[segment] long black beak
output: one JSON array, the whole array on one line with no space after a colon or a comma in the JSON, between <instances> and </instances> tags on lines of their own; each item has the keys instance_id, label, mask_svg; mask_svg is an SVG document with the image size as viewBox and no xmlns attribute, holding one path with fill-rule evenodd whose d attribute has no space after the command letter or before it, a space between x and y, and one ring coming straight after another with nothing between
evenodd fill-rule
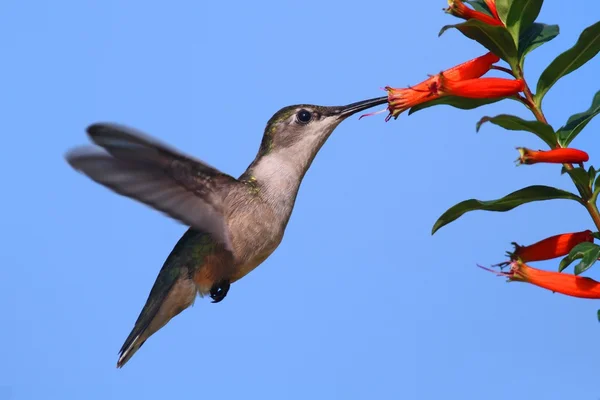
<instances>
[{"instance_id":1,"label":"long black beak","mask_svg":"<svg viewBox=\"0 0 600 400\"><path fill-rule=\"evenodd\" d=\"M341 118L346 118L358 112L363 111L372 107L384 104L388 102L388 96L383 97L375 98L354 103L345 106L337 107L332 107L332 115L337 115Z\"/></svg>"}]
</instances>

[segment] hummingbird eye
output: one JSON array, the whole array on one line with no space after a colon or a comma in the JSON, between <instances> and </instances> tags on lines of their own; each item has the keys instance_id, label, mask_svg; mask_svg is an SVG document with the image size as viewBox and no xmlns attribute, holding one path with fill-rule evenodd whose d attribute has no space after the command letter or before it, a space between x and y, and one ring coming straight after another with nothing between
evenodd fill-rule
<instances>
[{"instance_id":1,"label":"hummingbird eye","mask_svg":"<svg viewBox=\"0 0 600 400\"><path fill-rule=\"evenodd\" d=\"M302 124L306 124L310 122L312 118L312 114L308 111L304 109L302 109L296 114L296 118L298 122Z\"/></svg>"}]
</instances>

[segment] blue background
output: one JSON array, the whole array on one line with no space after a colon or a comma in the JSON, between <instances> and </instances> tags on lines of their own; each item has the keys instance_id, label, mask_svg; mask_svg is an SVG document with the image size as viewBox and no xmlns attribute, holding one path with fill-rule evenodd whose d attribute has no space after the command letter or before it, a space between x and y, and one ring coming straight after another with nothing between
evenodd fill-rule
<instances>
[{"instance_id":1,"label":"blue background","mask_svg":"<svg viewBox=\"0 0 600 400\"><path fill-rule=\"evenodd\" d=\"M243 398L284 399L331 398L458 399L599 399L598 302L557 295L526 284L509 284L475 266L502 261L511 241L527 244L554 234L592 228L588 214L574 202L558 201L524 206L506 214L474 212L431 236L430 229L437 217L453 204L467 198L494 199L529 184L549 184L572 190L569 178L559 175L558 166L514 167L515 146L544 147L537 137L488 125L477 135L473 127L481 116L508 112L531 118L519 103L504 102L467 112L442 106L384 123L385 114L360 120L356 116L343 123L318 155L301 188L283 244L262 266L233 286L226 300L216 306L202 299L149 340L122 371L115 368L117 351L132 327L163 262L185 227L138 203L116 195L70 169L62 157L69 147L86 143L85 126L96 121L114 121L137 127L237 177L255 156L266 120L281 107L298 103L339 105L385 94L380 87L413 85L429 75L484 53L480 46L452 30L437 39L441 25L459 22L441 11L446 1L352 3L346 1L260 2L162 2L106 0L102 1L4 2L0 13L0 96L2 151L2 267L0 271L0 303L4 312L0 334L0 398L28 399ZM561 36L530 54L525 73L533 87L541 71L557 54L573 45L582 29L599 20L600 3L590 0L571 3L547 1L538 20L561 25ZM587 109L598 87L598 58L556 84L543 103L551 123L558 128L571 114ZM588 150L593 160L600 157L597 119L572 145ZM555 261L537 265L555 270Z\"/></svg>"}]
</instances>

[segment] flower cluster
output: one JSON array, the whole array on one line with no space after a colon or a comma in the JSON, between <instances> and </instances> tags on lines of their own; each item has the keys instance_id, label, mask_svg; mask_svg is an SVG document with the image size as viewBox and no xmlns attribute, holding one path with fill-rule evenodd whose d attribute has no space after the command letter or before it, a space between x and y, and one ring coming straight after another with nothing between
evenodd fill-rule
<instances>
[{"instance_id":1,"label":"flower cluster","mask_svg":"<svg viewBox=\"0 0 600 400\"><path fill-rule=\"evenodd\" d=\"M396 88L386 87L388 94L388 109L390 113L386 119L396 118L403 112L417 105L446 96L452 96L481 99L492 98L500 98L513 96L524 90L524 83L522 79L482 78L500 58L492 53L488 53L444 71L414 86L406 88Z\"/></svg>"},{"instance_id":2,"label":"flower cluster","mask_svg":"<svg viewBox=\"0 0 600 400\"><path fill-rule=\"evenodd\" d=\"M473 59L432 76L428 79L416 85L405 88L393 88L389 86L384 87L388 93L388 106L389 114L386 118L386 122L392 118L396 119L403 112L413 107L444 97L452 96L461 98L480 99L498 99L516 96L525 90L525 84L524 79L482 78L490 69L494 68L494 64L500 61L500 56L490 52L482 56ZM468 20L474 19L493 26L505 26L498 15L495 0L484 0L490 14L471 9L460 0L448 0L449 7L445 11L450 14ZM372 115L377 113L366 114Z\"/></svg>"},{"instance_id":3,"label":"flower cluster","mask_svg":"<svg viewBox=\"0 0 600 400\"><path fill-rule=\"evenodd\" d=\"M588 278L580 277L576 275L541 270L531 267L527 263L549 260L568 255L575 247L583 243L593 243L595 235L589 230L579 232L559 234L542 240L528 246L521 246L513 242L514 252L506 252L511 260L496 265L502 267L510 264L510 272L498 272L479 266L486 270L508 277L510 281L517 281L526 282L556 292L576 297L587 298L600 298L600 283Z\"/></svg>"},{"instance_id":4,"label":"flower cluster","mask_svg":"<svg viewBox=\"0 0 600 400\"><path fill-rule=\"evenodd\" d=\"M460 108L474 108L504 99L511 98L523 104L535 116L535 121L528 121L513 115L501 114L495 117L483 117L477 125L477 130L485 121L509 130L521 130L533 133L550 146L549 150L535 150L517 146L519 154L517 165L548 164L560 164L576 186L577 194L553 187L537 185L526 187L497 200L483 201L473 199L462 202L447 210L434 225L433 232L455 220L465 213L474 210L500 211L504 212L529 202L556 199L575 200L586 208L596 227L600 231L600 212L596 204L600 193L600 171L592 166L585 170L584 165L590 159L585 151L567 147L594 116L600 114L600 91L595 96L591 109L572 116L563 127L556 131L548 122L541 107L542 99L558 79L580 67L600 52L596 45L600 39L600 21L584 30L575 45L557 57L542 74L537 85L537 93L532 92L524 77L525 55L558 35L558 27L535 22L542 6L543 0L522 1L518 0L503 0L501 5L494 0L448 0L447 13L466 21L444 27L440 34L451 28L455 28L468 38L477 41L487 49L487 53L434 75L415 85L403 88L385 87L388 97L386 122L406 111L414 112L437 104L446 104ZM514 251L508 253L509 260L494 266L502 268L510 265L510 270L496 272L512 281L527 282L552 291L583 298L600 298L600 283L578 275L591 267L600 257L600 245L594 243L595 238L600 239L600 233L585 230L552 236L528 246L515 245ZM564 257L556 273L531 267L527 264L559 257ZM511 78L484 77L492 69L508 74ZM574 267L575 275L561 272L576 260L580 262ZM576 58L578 63L565 64ZM497 65L505 61L507 66Z\"/></svg>"}]
</instances>

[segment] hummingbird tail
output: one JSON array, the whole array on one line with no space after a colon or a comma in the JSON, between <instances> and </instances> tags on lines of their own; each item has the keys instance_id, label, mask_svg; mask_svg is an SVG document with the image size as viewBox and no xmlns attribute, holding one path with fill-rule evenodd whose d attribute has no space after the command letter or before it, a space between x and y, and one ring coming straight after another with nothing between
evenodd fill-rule
<instances>
[{"instance_id":1,"label":"hummingbird tail","mask_svg":"<svg viewBox=\"0 0 600 400\"><path fill-rule=\"evenodd\" d=\"M119 352L119 358L117 362L117 368L123 367L128 361L146 341L151 336L163 327L174 317L193 304L197 293L197 286L189 276L187 268L181 268L178 274L169 274L174 271L170 268L162 269L151 291L147 301L138 318L133 329L125 341ZM171 278L176 278L171 282L167 282Z\"/></svg>"},{"instance_id":2,"label":"hummingbird tail","mask_svg":"<svg viewBox=\"0 0 600 400\"><path fill-rule=\"evenodd\" d=\"M220 245L215 245L210 234L189 228L180 239L167 258L154 284L146 302L132 330L119 352L118 368L124 366L128 361L150 337L164 326L174 317L193 304L198 292L205 293L212 288L213 284L229 276L229 268L233 265L232 254Z\"/></svg>"},{"instance_id":3,"label":"hummingbird tail","mask_svg":"<svg viewBox=\"0 0 600 400\"><path fill-rule=\"evenodd\" d=\"M122 368L137 351L142 346L145 341L140 341L140 336L136 336L133 341L125 350L120 353L120 356L117 362L117 368Z\"/></svg>"}]
</instances>

